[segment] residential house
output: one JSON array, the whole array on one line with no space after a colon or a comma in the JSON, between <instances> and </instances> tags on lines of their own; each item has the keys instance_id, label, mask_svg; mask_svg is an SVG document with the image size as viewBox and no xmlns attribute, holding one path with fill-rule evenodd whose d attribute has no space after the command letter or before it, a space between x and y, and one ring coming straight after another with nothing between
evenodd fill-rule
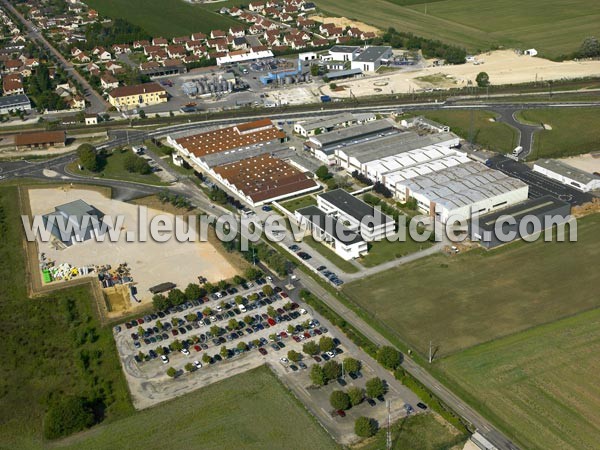
<instances>
[{"instance_id":1,"label":"residential house","mask_svg":"<svg viewBox=\"0 0 600 450\"><path fill-rule=\"evenodd\" d=\"M102 88L106 91L114 89L118 87L119 87L119 83L117 79L110 73L106 72L101 75L100 80Z\"/></svg>"},{"instance_id":2,"label":"residential house","mask_svg":"<svg viewBox=\"0 0 600 450\"><path fill-rule=\"evenodd\" d=\"M262 11L265 7L265 3L261 2L250 2L248 6L249 10L254 12L258 12Z\"/></svg>"},{"instance_id":3,"label":"residential house","mask_svg":"<svg viewBox=\"0 0 600 450\"><path fill-rule=\"evenodd\" d=\"M15 95L24 94L24 89L22 81L22 78L20 74L9 74L4 77L2 81L3 81L3 92L5 96L10 95Z\"/></svg>"},{"instance_id":4,"label":"residential house","mask_svg":"<svg viewBox=\"0 0 600 450\"><path fill-rule=\"evenodd\" d=\"M234 37L242 37L245 35L245 31L243 27L230 27L228 31L229 35L233 36Z\"/></svg>"},{"instance_id":5,"label":"residential house","mask_svg":"<svg viewBox=\"0 0 600 450\"><path fill-rule=\"evenodd\" d=\"M210 34L211 39L225 38L227 34L224 31L220 30L212 30Z\"/></svg>"},{"instance_id":6,"label":"residential house","mask_svg":"<svg viewBox=\"0 0 600 450\"><path fill-rule=\"evenodd\" d=\"M164 38L160 37L157 37L152 39L152 45L154 46L158 46L165 47L169 45L168 40Z\"/></svg>"},{"instance_id":7,"label":"residential house","mask_svg":"<svg viewBox=\"0 0 600 450\"><path fill-rule=\"evenodd\" d=\"M171 58L181 58L185 56L186 55L186 51L184 46L180 45L171 45L167 47L167 53L170 59Z\"/></svg>"},{"instance_id":8,"label":"residential house","mask_svg":"<svg viewBox=\"0 0 600 450\"><path fill-rule=\"evenodd\" d=\"M206 40L207 36L203 33L195 33L191 35L191 40L194 41L202 41Z\"/></svg>"}]
</instances>

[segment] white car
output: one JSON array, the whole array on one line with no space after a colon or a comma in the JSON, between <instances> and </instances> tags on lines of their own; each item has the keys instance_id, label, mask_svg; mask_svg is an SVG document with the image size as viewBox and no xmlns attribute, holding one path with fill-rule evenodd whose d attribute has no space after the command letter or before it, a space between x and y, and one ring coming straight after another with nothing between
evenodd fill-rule
<instances>
[{"instance_id":1,"label":"white car","mask_svg":"<svg viewBox=\"0 0 600 450\"><path fill-rule=\"evenodd\" d=\"M200 369L202 366L201 362L197 360L193 362L193 365L198 369Z\"/></svg>"},{"instance_id":2,"label":"white car","mask_svg":"<svg viewBox=\"0 0 600 450\"><path fill-rule=\"evenodd\" d=\"M181 351L181 353L185 356L189 356L190 354L189 350L187 348L183 348Z\"/></svg>"},{"instance_id":3,"label":"white car","mask_svg":"<svg viewBox=\"0 0 600 450\"><path fill-rule=\"evenodd\" d=\"M280 361L283 365L287 365L289 362L288 358L284 357L282 357L281 356Z\"/></svg>"},{"instance_id":4,"label":"white car","mask_svg":"<svg viewBox=\"0 0 600 450\"><path fill-rule=\"evenodd\" d=\"M265 279L270 282L274 281L272 280L274 279L270 276L266 276Z\"/></svg>"},{"instance_id":5,"label":"white car","mask_svg":"<svg viewBox=\"0 0 600 450\"><path fill-rule=\"evenodd\" d=\"M336 354L330 351L327 351L326 354L331 358L335 358Z\"/></svg>"},{"instance_id":6,"label":"white car","mask_svg":"<svg viewBox=\"0 0 600 450\"><path fill-rule=\"evenodd\" d=\"M246 307L242 304L239 305L239 310L242 312L246 312Z\"/></svg>"},{"instance_id":7,"label":"white car","mask_svg":"<svg viewBox=\"0 0 600 450\"><path fill-rule=\"evenodd\" d=\"M223 308L219 305L217 306L215 307L217 308L215 308L217 312L222 312Z\"/></svg>"},{"instance_id":8,"label":"white car","mask_svg":"<svg viewBox=\"0 0 600 450\"><path fill-rule=\"evenodd\" d=\"M165 355L161 355L161 357L160 357L163 364L168 364L169 362L169 358Z\"/></svg>"},{"instance_id":9,"label":"white car","mask_svg":"<svg viewBox=\"0 0 600 450\"><path fill-rule=\"evenodd\" d=\"M304 309L303 308L299 309L299 311L302 315L306 315L307 313L308 312Z\"/></svg>"}]
</instances>

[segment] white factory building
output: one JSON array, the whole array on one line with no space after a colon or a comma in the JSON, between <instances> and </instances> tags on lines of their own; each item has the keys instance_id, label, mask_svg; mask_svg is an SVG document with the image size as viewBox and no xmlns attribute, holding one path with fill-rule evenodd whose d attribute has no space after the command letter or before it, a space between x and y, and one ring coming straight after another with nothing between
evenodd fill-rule
<instances>
[{"instance_id":1,"label":"white factory building","mask_svg":"<svg viewBox=\"0 0 600 450\"><path fill-rule=\"evenodd\" d=\"M528 185L520 180L510 177L499 171L491 169L480 163L473 161L469 161L418 176L407 176L406 180L400 180L398 176L394 182L396 198L401 201L405 201L412 197L416 200L419 210L444 223L451 217L463 219L469 219L474 215L480 215L501 209L528 200Z\"/></svg>"},{"instance_id":2,"label":"white factory building","mask_svg":"<svg viewBox=\"0 0 600 450\"><path fill-rule=\"evenodd\" d=\"M600 189L600 176L588 173L557 160L546 159L542 160L537 160L532 170L556 181L584 192Z\"/></svg>"}]
</instances>

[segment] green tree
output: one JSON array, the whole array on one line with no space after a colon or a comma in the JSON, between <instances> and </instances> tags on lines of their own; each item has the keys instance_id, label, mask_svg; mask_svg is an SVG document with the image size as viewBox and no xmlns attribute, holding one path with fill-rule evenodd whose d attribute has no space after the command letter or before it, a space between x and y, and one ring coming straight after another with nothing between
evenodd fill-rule
<instances>
[{"instance_id":1,"label":"green tree","mask_svg":"<svg viewBox=\"0 0 600 450\"><path fill-rule=\"evenodd\" d=\"M248 315L245 315L243 319L244 322L249 325L253 323L255 319Z\"/></svg>"},{"instance_id":2,"label":"green tree","mask_svg":"<svg viewBox=\"0 0 600 450\"><path fill-rule=\"evenodd\" d=\"M243 302L243 297L241 295L237 295L235 298L235 301L237 305L241 305Z\"/></svg>"},{"instance_id":3,"label":"green tree","mask_svg":"<svg viewBox=\"0 0 600 450\"><path fill-rule=\"evenodd\" d=\"M278 314L273 306L270 306L267 308L267 312L268 316L273 317L274 317Z\"/></svg>"},{"instance_id":4,"label":"green tree","mask_svg":"<svg viewBox=\"0 0 600 450\"><path fill-rule=\"evenodd\" d=\"M146 114L144 110L142 109L141 108L138 112L138 114L140 118L140 119L144 119L146 118Z\"/></svg>"},{"instance_id":5,"label":"green tree","mask_svg":"<svg viewBox=\"0 0 600 450\"><path fill-rule=\"evenodd\" d=\"M382 346L378 351L376 357L377 361L384 367L389 370L393 370L397 368L401 363L402 357L401 353L392 347L386 346Z\"/></svg>"},{"instance_id":6,"label":"green tree","mask_svg":"<svg viewBox=\"0 0 600 450\"><path fill-rule=\"evenodd\" d=\"M378 426L377 422L373 419L362 416L358 418L355 422L355 434L360 437L367 438L373 436L378 430Z\"/></svg>"},{"instance_id":7,"label":"green tree","mask_svg":"<svg viewBox=\"0 0 600 450\"><path fill-rule=\"evenodd\" d=\"M315 355L319 353L320 351L319 347L317 343L313 341L309 341L304 344L302 349L304 353L308 354L309 355Z\"/></svg>"},{"instance_id":8,"label":"green tree","mask_svg":"<svg viewBox=\"0 0 600 450\"><path fill-rule=\"evenodd\" d=\"M178 339L177 339L170 344L172 350L177 351L181 351L183 348L183 343Z\"/></svg>"},{"instance_id":9,"label":"green tree","mask_svg":"<svg viewBox=\"0 0 600 450\"><path fill-rule=\"evenodd\" d=\"M154 309L158 311L164 310L169 308L171 305L170 303L164 295L160 294L156 294L152 297L153 305Z\"/></svg>"},{"instance_id":10,"label":"green tree","mask_svg":"<svg viewBox=\"0 0 600 450\"><path fill-rule=\"evenodd\" d=\"M350 373L356 373L360 371L361 367L361 362L358 360L354 358L348 357L343 360L343 364L345 372Z\"/></svg>"},{"instance_id":11,"label":"green tree","mask_svg":"<svg viewBox=\"0 0 600 450\"><path fill-rule=\"evenodd\" d=\"M316 386L322 386L326 384L327 382L323 369L321 366L316 364L312 366L310 373L310 378L312 383Z\"/></svg>"},{"instance_id":12,"label":"green tree","mask_svg":"<svg viewBox=\"0 0 600 450\"><path fill-rule=\"evenodd\" d=\"M164 355L165 351L163 347L161 346L160 346L156 348L155 351L158 355Z\"/></svg>"},{"instance_id":13,"label":"green tree","mask_svg":"<svg viewBox=\"0 0 600 450\"><path fill-rule=\"evenodd\" d=\"M100 160L97 152L94 146L90 144L83 144L78 147L77 151L77 155L79 159L79 163L88 171L97 172L100 168Z\"/></svg>"},{"instance_id":14,"label":"green tree","mask_svg":"<svg viewBox=\"0 0 600 450\"><path fill-rule=\"evenodd\" d=\"M71 396L62 396L50 404L44 418L44 436L49 439L54 439L71 434L89 427L94 424L94 416L92 411L83 398Z\"/></svg>"},{"instance_id":15,"label":"green tree","mask_svg":"<svg viewBox=\"0 0 600 450\"><path fill-rule=\"evenodd\" d=\"M298 362L301 358L302 355L299 353L293 350L289 350L287 354L288 359L293 362Z\"/></svg>"},{"instance_id":16,"label":"green tree","mask_svg":"<svg viewBox=\"0 0 600 450\"><path fill-rule=\"evenodd\" d=\"M202 312L205 317L211 316L213 312L211 308L209 307L207 307L203 309Z\"/></svg>"},{"instance_id":17,"label":"green tree","mask_svg":"<svg viewBox=\"0 0 600 450\"><path fill-rule=\"evenodd\" d=\"M238 322L236 319L232 318L228 320L228 327L232 330L234 330L238 328L239 327Z\"/></svg>"},{"instance_id":18,"label":"green tree","mask_svg":"<svg viewBox=\"0 0 600 450\"><path fill-rule=\"evenodd\" d=\"M287 329L287 333L289 334L293 334L295 332L295 328L292 324L288 325Z\"/></svg>"},{"instance_id":19,"label":"green tree","mask_svg":"<svg viewBox=\"0 0 600 450\"><path fill-rule=\"evenodd\" d=\"M209 354L205 353L204 353L202 357L202 361L207 364L209 364L212 360L211 356Z\"/></svg>"},{"instance_id":20,"label":"green tree","mask_svg":"<svg viewBox=\"0 0 600 450\"><path fill-rule=\"evenodd\" d=\"M490 85L490 81L489 76L486 72L480 72L476 77L476 82L479 87L486 87Z\"/></svg>"},{"instance_id":21,"label":"green tree","mask_svg":"<svg viewBox=\"0 0 600 450\"><path fill-rule=\"evenodd\" d=\"M220 327L217 325L212 325L210 328L210 333L214 336L219 336L221 333L221 327Z\"/></svg>"},{"instance_id":22,"label":"green tree","mask_svg":"<svg viewBox=\"0 0 600 450\"><path fill-rule=\"evenodd\" d=\"M226 346L222 346L220 350L220 354L223 358L227 358L229 354L229 351Z\"/></svg>"},{"instance_id":23,"label":"green tree","mask_svg":"<svg viewBox=\"0 0 600 450\"><path fill-rule=\"evenodd\" d=\"M315 171L315 175L320 179L318 180L325 181L331 178L332 176L329 171L328 167L324 165L322 165Z\"/></svg>"},{"instance_id":24,"label":"green tree","mask_svg":"<svg viewBox=\"0 0 600 450\"><path fill-rule=\"evenodd\" d=\"M350 408L351 404L349 395L342 391L338 390L332 392L330 396L330 403L332 407L336 410L346 410Z\"/></svg>"},{"instance_id":25,"label":"green tree","mask_svg":"<svg viewBox=\"0 0 600 450\"><path fill-rule=\"evenodd\" d=\"M271 296L274 294L274 290L273 289L270 285L266 285L262 290L262 291L265 295L270 297Z\"/></svg>"},{"instance_id":26,"label":"green tree","mask_svg":"<svg viewBox=\"0 0 600 450\"><path fill-rule=\"evenodd\" d=\"M204 295L205 295L202 288L197 284L193 283L189 283L184 292L185 298L189 301L198 299Z\"/></svg>"},{"instance_id":27,"label":"green tree","mask_svg":"<svg viewBox=\"0 0 600 450\"><path fill-rule=\"evenodd\" d=\"M315 64L313 64L312 66L311 64L310 70L311 76L313 76L314 77L319 75L319 66Z\"/></svg>"},{"instance_id":28,"label":"green tree","mask_svg":"<svg viewBox=\"0 0 600 450\"><path fill-rule=\"evenodd\" d=\"M193 364L188 362L184 367L187 372L190 372L194 370L194 366Z\"/></svg>"},{"instance_id":29,"label":"green tree","mask_svg":"<svg viewBox=\"0 0 600 450\"><path fill-rule=\"evenodd\" d=\"M246 269L245 274L246 279L251 280L255 280L261 277L262 276L262 272L258 269L254 267L250 267Z\"/></svg>"},{"instance_id":30,"label":"green tree","mask_svg":"<svg viewBox=\"0 0 600 450\"><path fill-rule=\"evenodd\" d=\"M165 327L164 326L160 320L157 320L156 325L157 329L158 327L160 331L161 330Z\"/></svg>"},{"instance_id":31,"label":"green tree","mask_svg":"<svg viewBox=\"0 0 600 450\"><path fill-rule=\"evenodd\" d=\"M376 377L367 381L365 386L366 388L366 395L371 398L376 398L385 394L386 390L383 382L380 378Z\"/></svg>"},{"instance_id":32,"label":"green tree","mask_svg":"<svg viewBox=\"0 0 600 450\"><path fill-rule=\"evenodd\" d=\"M337 361L329 360L331 361L327 361L323 366L323 369L325 376L328 381L336 379L341 376L341 365L336 362Z\"/></svg>"},{"instance_id":33,"label":"green tree","mask_svg":"<svg viewBox=\"0 0 600 450\"><path fill-rule=\"evenodd\" d=\"M358 387L350 387L347 392L351 402L352 406L355 406L359 404L363 401L364 397L364 390Z\"/></svg>"},{"instance_id":34,"label":"green tree","mask_svg":"<svg viewBox=\"0 0 600 450\"><path fill-rule=\"evenodd\" d=\"M241 351L246 351L248 348L247 344L244 342L239 342L237 345L237 349L239 349Z\"/></svg>"},{"instance_id":35,"label":"green tree","mask_svg":"<svg viewBox=\"0 0 600 450\"><path fill-rule=\"evenodd\" d=\"M327 336L322 336L319 341L319 346L322 352L332 351L335 347L335 346L334 342L332 338Z\"/></svg>"},{"instance_id":36,"label":"green tree","mask_svg":"<svg viewBox=\"0 0 600 450\"><path fill-rule=\"evenodd\" d=\"M173 367L169 367L166 372L166 373L169 377L174 378L176 376L177 372Z\"/></svg>"},{"instance_id":37,"label":"green tree","mask_svg":"<svg viewBox=\"0 0 600 450\"><path fill-rule=\"evenodd\" d=\"M239 285L245 282L245 279L239 275L235 275L232 280L234 285Z\"/></svg>"}]
</instances>

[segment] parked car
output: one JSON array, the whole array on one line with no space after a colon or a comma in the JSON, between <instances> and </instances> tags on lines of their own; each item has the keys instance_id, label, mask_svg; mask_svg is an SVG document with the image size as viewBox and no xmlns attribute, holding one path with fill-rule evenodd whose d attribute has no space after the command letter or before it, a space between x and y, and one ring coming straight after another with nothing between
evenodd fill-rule
<instances>
[{"instance_id":1,"label":"parked car","mask_svg":"<svg viewBox=\"0 0 600 450\"><path fill-rule=\"evenodd\" d=\"M202 367L202 363L201 365L200 361L195 360L193 363L193 365L194 365L196 369L200 369Z\"/></svg>"},{"instance_id":2,"label":"parked car","mask_svg":"<svg viewBox=\"0 0 600 450\"><path fill-rule=\"evenodd\" d=\"M169 362L169 358L165 355L161 355L161 357L160 357L163 364L168 364Z\"/></svg>"},{"instance_id":3,"label":"parked car","mask_svg":"<svg viewBox=\"0 0 600 450\"><path fill-rule=\"evenodd\" d=\"M262 347L261 347L257 350L259 350L260 354L264 356L265 355L267 355L267 350Z\"/></svg>"}]
</instances>

